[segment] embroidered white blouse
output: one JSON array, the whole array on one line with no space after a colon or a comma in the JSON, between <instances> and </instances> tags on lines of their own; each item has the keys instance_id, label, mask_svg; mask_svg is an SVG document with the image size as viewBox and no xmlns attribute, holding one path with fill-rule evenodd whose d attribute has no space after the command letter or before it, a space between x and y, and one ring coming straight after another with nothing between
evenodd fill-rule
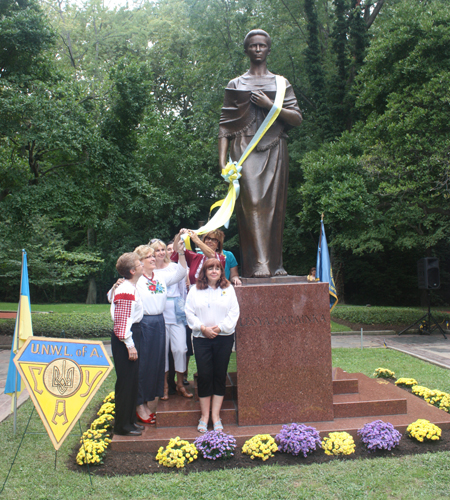
<instances>
[{"instance_id":1,"label":"embroidered white blouse","mask_svg":"<svg viewBox=\"0 0 450 500\"><path fill-rule=\"evenodd\" d=\"M157 315L163 312L166 304L167 296L167 287L185 278L186 274L186 268L184 268L179 264L173 267L170 266L162 270L155 269L151 278L145 275L140 277L137 283L137 288L140 294L143 305L144 315Z\"/></svg>"},{"instance_id":2,"label":"embroidered white blouse","mask_svg":"<svg viewBox=\"0 0 450 500\"><path fill-rule=\"evenodd\" d=\"M231 335L234 331L239 317L240 311L234 287L230 285L226 289L208 287L206 290L199 290L194 284L191 288L187 297L185 310L187 321L193 332L193 336L205 338L201 331L201 326L211 327L217 325L220 329L220 335Z\"/></svg>"}]
</instances>

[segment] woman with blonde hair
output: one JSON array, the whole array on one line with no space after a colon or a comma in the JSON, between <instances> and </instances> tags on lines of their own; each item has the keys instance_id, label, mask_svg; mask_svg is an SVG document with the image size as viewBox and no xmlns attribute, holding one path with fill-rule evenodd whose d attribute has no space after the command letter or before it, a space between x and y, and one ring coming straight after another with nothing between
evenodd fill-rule
<instances>
[{"instance_id":1,"label":"woman with blonde hair","mask_svg":"<svg viewBox=\"0 0 450 500\"><path fill-rule=\"evenodd\" d=\"M177 282L167 287L167 299L163 313L165 324L166 337L165 352L165 376L164 395L161 399L166 400L169 398L168 393L169 351L169 347L172 352L177 380L176 391L182 396L188 398L192 398L193 394L187 391L183 384L184 374L186 370L186 354L187 350L186 337L186 319L184 311L185 301L185 275ZM171 262L167 254L166 245L160 240L153 241L150 248L153 248L156 262L155 276L167 277L178 266Z\"/></svg>"},{"instance_id":2,"label":"woman with blonde hair","mask_svg":"<svg viewBox=\"0 0 450 500\"><path fill-rule=\"evenodd\" d=\"M186 276L186 263L183 251L179 257L180 263L165 275L155 274L156 262L153 248L148 245L140 245L135 250L143 264L143 274L137 282L137 289L140 294L143 305L144 315L140 323L142 333L140 350L139 383L136 413L139 420L144 423L154 424L156 420L153 401L158 397L164 397L165 355L165 326L163 314L167 299L167 288Z\"/></svg>"}]
</instances>

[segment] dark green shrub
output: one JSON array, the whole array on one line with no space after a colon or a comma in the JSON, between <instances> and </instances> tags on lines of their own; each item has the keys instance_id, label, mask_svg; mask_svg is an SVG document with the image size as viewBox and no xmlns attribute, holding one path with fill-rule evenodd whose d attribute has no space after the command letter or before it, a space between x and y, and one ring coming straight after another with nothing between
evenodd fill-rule
<instances>
[{"instance_id":1,"label":"dark green shrub","mask_svg":"<svg viewBox=\"0 0 450 500\"><path fill-rule=\"evenodd\" d=\"M77 338L82 338L86 339L93 338L106 337L110 336L113 330L113 323L109 312L103 313L86 313L82 314L66 313L32 314L33 336ZM0 335L13 335L14 331L15 319L0 322Z\"/></svg>"},{"instance_id":2,"label":"dark green shrub","mask_svg":"<svg viewBox=\"0 0 450 500\"><path fill-rule=\"evenodd\" d=\"M386 324L403 325L412 324L422 316L426 311L421 308L393 307L388 307L374 306L370 307L364 306L351 306L343 305L335 308L332 312L332 319L348 321L352 323L357 323L370 325L373 324ZM433 311L433 315L437 321L442 322L450 319L450 314L438 311Z\"/></svg>"}]
</instances>

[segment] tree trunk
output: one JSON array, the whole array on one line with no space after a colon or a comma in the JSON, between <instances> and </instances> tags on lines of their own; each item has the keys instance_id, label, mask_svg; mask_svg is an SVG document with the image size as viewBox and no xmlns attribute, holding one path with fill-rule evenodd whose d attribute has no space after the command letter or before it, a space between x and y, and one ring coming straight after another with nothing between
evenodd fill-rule
<instances>
[{"instance_id":1,"label":"tree trunk","mask_svg":"<svg viewBox=\"0 0 450 500\"><path fill-rule=\"evenodd\" d=\"M97 302L97 291L96 282L94 277L91 277L89 280L88 292L86 302L86 304L96 304Z\"/></svg>"},{"instance_id":2,"label":"tree trunk","mask_svg":"<svg viewBox=\"0 0 450 500\"><path fill-rule=\"evenodd\" d=\"M97 290L95 278L93 275L89 279L88 292L86 300L86 304L97 304ZM88 228L87 233L87 239L88 247L93 247L96 242L96 238L95 229L91 228Z\"/></svg>"}]
</instances>

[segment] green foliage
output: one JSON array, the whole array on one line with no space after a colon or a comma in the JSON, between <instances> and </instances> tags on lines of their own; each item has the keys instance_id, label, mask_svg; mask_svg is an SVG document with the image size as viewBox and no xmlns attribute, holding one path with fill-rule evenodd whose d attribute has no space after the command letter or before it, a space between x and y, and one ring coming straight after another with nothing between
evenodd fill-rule
<instances>
[{"instance_id":1,"label":"green foliage","mask_svg":"<svg viewBox=\"0 0 450 500\"><path fill-rule=\"evenodd\" d=\"M414 323L425 311L419 308L382 307L373 306L369 307L342 305L335 308L332 313L333 319L340 320L344 320L353 323L370 325L375 324L383 324L404 325ZM433 314L439 323L450 319L450 313L439 311L433 311Z\"/></svg>"},{"instance_id":2,"label":"green foliage","mask_svg":"<svg viewBox=\"0 0 450 500\"><path fill-rule=\"evenodd\" d=\"M2 0L0 7L0 58L0 74L2 78L16 78L20 80L24 75L39 74L41 70L45 68L45 62L44 53L54 45L56 34L48 24L37 1L31 0L16 1L12 0Z\"/></svg>"},{"instance_id":3,"label":"green foliage","mask_svg":"<svg viewBox=\"0 0 450 500\"><path fill-rule=\"evenodd\" d=\"M110 337L113 331L113 323L109 312L103 313L86 313L82 314L70 313L51 313L33 314L32 319L33 335L38 336L60 338L88 339L95 338ZM14 332L14 328L15 320L9 319L0 323L0 335L7 335L12 336Z\"/></svg>"},{"instance_id":4,"label":"green foliage","mask_svg":"<svg viewBox=\"0 0 450 500\"><path fill-rule=\"evenodd\" d=\"M1 298L13 297L17 270L16 250L25 247L30 254L30 279L39 300L82 300L88 282L96 281L98 297L101 301L115 276L114 264L118 256L153 237L170 239L181 226L194 227L208 218L209 206L227 191L217 172L217 130L225 83L248 69L241 42L247 32L258 25L273 35L269 70L287 77L293 86L304 115L304 125L290 132L291 170L284 245L286 269L291 273L304 274L314 265L320 213L326 212L327 236L332 245L336 278L348 287L350 300L377 302L413 299L409 280L397 276L389 281L389 291L377 294L366 283L388 276L372 258L370 270L363 264L363 257L407 250L408 261L427 248L446 256L448 227L446 179L448 140L448 39L445 2L433 1L410 6L402 0L388 2L368 35L367 22L373 11L372 3L353 0L315 1L259 0L199 2L195 0L167 0L135 2L111 11L103 1L70 2L22 0L6 0L0 4L0 46L8 48L0 56L0 226L4 225L0 272ZM239 252L234 218L226 237L236 256Z\"/></svg>"},{"instance_id":5,"label":"green foliage","mask_svg":"<svg viewBox=\"0 0 450 500\"><path fill-rule=\"evenodd\" d=\"M32 293L38 291L54 298L55 290L60 287L70 285L82 281L85 276L97 271L103 261L97 253L79 248L73 252L65 250L66 243L52 225L51 221L45 216L32 216L29 220L14 224L11 220L4 220L0 227L0 238L9 244L0 246L0 278L4 279L4 293L9 293L13 296L18 293L20 287L22 248L27 250L29 280Z\"/></svg>"},{"instance_id":6,"label":"green foliage","mask_svg":"<svg viewBox=\"0 0 450 500\"><path fill-rule=\"evenodd\" d=\"M449 250L450 212L448 208L449 191L448 187L450 142L449 138L450 108L448 97L450 78L450 12L447 5L437 0L416 5L402 0L390 6L374 31L374 37L352 91L356 97L356 110L362 120L350 133L345 133L334 143L325 144L316 152L307 153L301 160L304 182L300 190L303 203L300 218L306 228L314 230L320 213L324 212L328 238L338 261L344 262L346 286L351 272L360 280L357 289L367 288L356 300L383 303L413 300L410 284L414 266L410 264L410 271L400 262L400 268L389 273L379 264L399 259L402 254L409 263L425 255L447 256ZM357 266L350 258L369 255L367 264ZM383 289L384 298L375 291ZM405 279L403 286L398 280Z\"/></svg>"}]
</instances>

